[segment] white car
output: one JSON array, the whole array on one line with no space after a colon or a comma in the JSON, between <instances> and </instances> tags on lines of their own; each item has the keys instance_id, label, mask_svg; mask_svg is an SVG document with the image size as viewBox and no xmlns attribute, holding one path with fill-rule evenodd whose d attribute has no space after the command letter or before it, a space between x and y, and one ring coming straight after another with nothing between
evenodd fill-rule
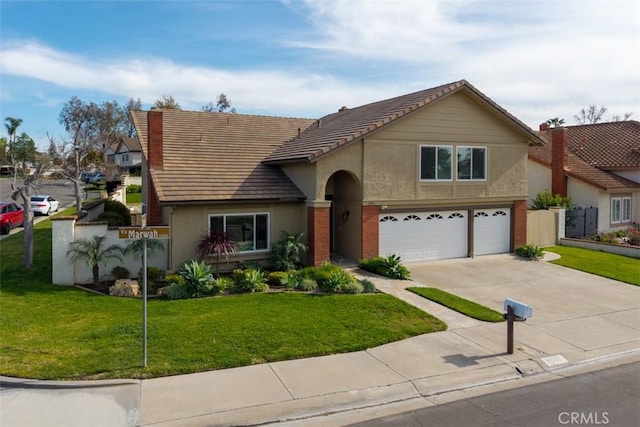
<instances>
[{"instance_id":1,"label":"white car","mask_svg":"<svg viewBox=\"0 0 640 427\"><path fill-rule=\"evenodd\" d=\"M47 195L34 195L30 198L32 210L33 210L34 214L48 215L53 212L58 211L59 207L59 203L56 199L51 196Z\"/></svg>"}]
</instances>

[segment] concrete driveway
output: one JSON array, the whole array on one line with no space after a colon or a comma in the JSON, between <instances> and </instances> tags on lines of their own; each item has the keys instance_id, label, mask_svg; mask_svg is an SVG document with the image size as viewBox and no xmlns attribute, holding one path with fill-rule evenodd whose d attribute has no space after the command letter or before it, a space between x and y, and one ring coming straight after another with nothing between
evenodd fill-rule
<instances>
[{"instance_id":1,"label":"concrete driveway","mask_svg":"<svg viewBox=\"0 0 640 427\"><path fill-rule=\"evenodd\" d=\"M516 341L522 351L532 357L561 353L569 360L573 357L584 360L586 351L595 357L639 347L640 343L640 287L555 265L547 262L527 260L511 255L493 255L467 259L457 259L407 264L413 280L423 286L436 287L502 312L505 298L512 298L533 306L533 318L516 324ZM506 335L495 333L494 329L505 327L493 324L480 324L458 329L455 324L451 326L458 334L495 351L503 349L506 344Z\"/></svg>"}]
</instances>

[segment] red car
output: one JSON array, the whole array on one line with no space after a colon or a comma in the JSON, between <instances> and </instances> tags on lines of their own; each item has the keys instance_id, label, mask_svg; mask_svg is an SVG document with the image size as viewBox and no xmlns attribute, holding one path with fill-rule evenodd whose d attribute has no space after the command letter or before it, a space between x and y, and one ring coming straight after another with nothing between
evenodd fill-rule
<instances>
[{"instance_id":1,"label":"red car","mask_svg":"<svg viewBox=\"0 0 640 427\"><path fill-rule=\"evenodd\" d=\"M1 200L0 205L0 233L4 234L8 234L12 229L18 226L22 226L24 222L24 212L22 208L18 206L15 202L11 201L6 202Z\"/></svg>"}]
</instances>

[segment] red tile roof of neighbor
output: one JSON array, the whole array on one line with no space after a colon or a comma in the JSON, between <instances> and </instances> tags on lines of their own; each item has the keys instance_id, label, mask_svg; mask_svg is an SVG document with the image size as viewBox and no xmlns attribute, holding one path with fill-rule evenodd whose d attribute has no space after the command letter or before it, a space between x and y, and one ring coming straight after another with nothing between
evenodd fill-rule
<instances>
[{"instance_id":1,"label":"red tile roof of neighbor","mask_svg":"<svg viewBox=\"0 0 640 427\"><path fill-rule=\"evenodd\" d=\"M615 122L599 123L590 125L568 126L568 145L571 152L589 164L602 169L611 169L640 168L640 122L633 120Z\"/></svg>"},{"instance_id":2,"label":"red tile roof of neighbor","mask_svg":"<svg viewBox=\"0 0 640 427\"><path fill-rule=\"evenodd\" d=\"M314 161L334 150L350 143L358 140L377 131L398 119L408 116L420 109L456 92L463 90L480 102L487 105L508 123L527 135L533 144L543 144L536 133L465 80L455 82L353 108L344 108L337 112L325 116L317 121L300 135L286 142L265 159L265 162L275 164L296 161Z\"/></svg>"},{"instance_id":3,"label":"red tile roof of neighbor","mask_svg":"<svg viewBox=\"0 0 640 427\"><path fill-rule=\"evenodd\" d=\"M590 165L576 155L569 149L567 160L567 166L565 170L565 174L580 180L603 190L628 189L640 188L640 184L609 172ZM529 146L529 159L551 168L551 161L552 157L551 148L551 139L550 132L539 132L540 136L545 140L546 145L542 146Z\"/></svg>"}]
</instances>

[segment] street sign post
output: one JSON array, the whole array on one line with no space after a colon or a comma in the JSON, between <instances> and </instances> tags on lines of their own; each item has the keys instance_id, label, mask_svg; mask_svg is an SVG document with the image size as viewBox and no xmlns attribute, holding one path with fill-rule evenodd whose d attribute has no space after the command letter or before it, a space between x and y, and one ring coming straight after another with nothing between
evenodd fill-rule
<instances>
[{"instance_id":1,"label":"street sign post","mask_svg":"<svg viewBox=\"0 0 640 427\"><path fill-rule=\"evenodd\" d=\"M142 321L143 325L143 352L142 361L143 367L147 367L147 284L148 280L147 273L147 239L168 239L170 236L170 227L166 226L151 226L147 227L144 226L140 227L119 227L119 238L130 240L143 240L143 317Z\"/></svg>"}]
</instances>

